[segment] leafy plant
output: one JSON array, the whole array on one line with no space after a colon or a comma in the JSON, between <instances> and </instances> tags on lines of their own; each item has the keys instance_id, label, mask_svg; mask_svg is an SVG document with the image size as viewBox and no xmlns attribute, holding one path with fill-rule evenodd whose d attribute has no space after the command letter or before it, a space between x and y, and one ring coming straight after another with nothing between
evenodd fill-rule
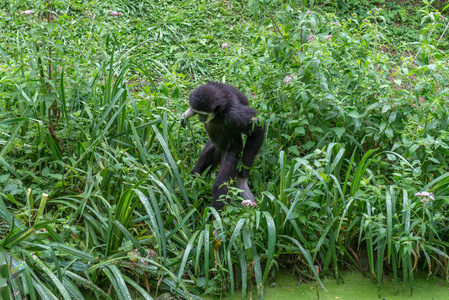
<instances>
[{"instance_id":1,"label":"leafy plant","mask_svg":"<svg viewBox=\"0 0 449 300\"><path fill-rule=\"evenodd\" d=\"M412 290L415 272L420 267L435 275L448 277L448 187L447 82L447 6L424 2L399 6L394 2L352 1L249 1L245 3L221 1L112 1L95 0L81 3L58 1L12 1L3 4L0 19L0 131L0 293L3 298L83 299L88 294L100 299L143 297L147 300L166 291L183 298L241 293L243 297L264 296L264 284L286 266L302 278L322 287L320 275L330 273L342 283L341 268L355 268L375 278L380 289L383 278L391 275L397 289L402 279L403 288ZM258 199L255 207L244 206L236 188L229 186L231 203L220 213L209 207L212 177L193 177L188 173L206 140L202 126L193 121L186 130L179 127L178 117L187 105L185 100L192 87L209 80L229 82L245 92L267 126L266 141L251 176L251 185Z\"/></svg>"}]
</instances>

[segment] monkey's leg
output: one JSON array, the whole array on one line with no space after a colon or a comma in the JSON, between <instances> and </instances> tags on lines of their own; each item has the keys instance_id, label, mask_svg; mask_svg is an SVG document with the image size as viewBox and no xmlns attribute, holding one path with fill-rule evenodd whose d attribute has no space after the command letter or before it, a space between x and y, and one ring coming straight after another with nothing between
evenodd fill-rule
<instances>
[{"instance_id":1,"label":"monkey's leg","mask_svg":"<svg viewBox=\"0 0 449 300\"><path fill-rule=\"evenodd\" d=\"M213 185L213 194L212 205L215 209L220 210L226 205L225 200L228 204L230 202L225 198L228 193L228 185L233 178L237 175L237 165L238 167L240 149L237 150L225 152L223 156L219 172L218 171L217 177Z\"/></svg>"},{"instance_id":2,"label":"monkey's leg","mask_svg":"<svg viewBox=\"0 0 449 300\"><path fill-rule=\"evenodd\" d=\"M199 157L198 161L196 165L193 169L191 173L193 174L197 174L201 175L209 166L211 166L210 171L212 171L220 162L221 156L220 152L214 145L210 139L208 139L206 144Z\"/></svg>"}]
</instances>

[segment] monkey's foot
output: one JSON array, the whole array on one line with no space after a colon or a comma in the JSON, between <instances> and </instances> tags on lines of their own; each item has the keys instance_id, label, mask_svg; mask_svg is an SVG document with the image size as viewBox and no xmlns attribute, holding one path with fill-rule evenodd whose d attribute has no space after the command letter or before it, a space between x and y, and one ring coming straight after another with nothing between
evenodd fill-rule
<instances>
[{"instance_id":1,"label":"monkey's foot","mask_svg":"<svg viewBox=\"0 0 449 300\"><path fill-rule=\"evenodd\" d=\"M236 184L239 189L243 190L240 194L242 198L246 200L250 200L253 202L255 202L255 198L251 191L250 190L248 184L248 178L245 178L237 177Z\"/></svg>"}]
</instances>

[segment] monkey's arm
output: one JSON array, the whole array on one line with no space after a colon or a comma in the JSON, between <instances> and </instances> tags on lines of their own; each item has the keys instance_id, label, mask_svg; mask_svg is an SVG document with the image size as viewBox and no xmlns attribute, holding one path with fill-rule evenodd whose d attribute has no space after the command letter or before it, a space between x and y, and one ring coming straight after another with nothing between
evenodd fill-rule
<instances>
[{"instance_id":1,"label":"monkey's arm","mask_svg":"<svg viewBox=\"0 0 449 300\"><path fill-rule=\"evenodd\" d=\"M259 123L255 117L252 117L247 124L247 128L243 133L247 135L246 143L245 144L241 161L242 163L241 169L238 174L236 181L237 187L242 190L241 195L245 200L252 200L250 201L255 202L254 196L248 186L249 173L252 166L254 162L256 156L259 152L264 140L265 134L265 125Z\"/></svg>"},{"instance_id":2,"label":"monkey's arm","mask_svg":"<svg viewBox=\"0 0 449 300\"><path fill-rule=\"evenodd\" d=\"M181 116L181 124L184 128L186 125L186 123L188 119L196 114L190 106Z\"/></svg>"},{"instance_id":3,"label":"monkey's arm","mask_svg":"<svg viewBox=\"0 0 449 300\"><path fill-rule=\"evenodd\" d=\"M265 125L260 123L253 117L248 123L248 127L245 133L247 137L243 151L242 160L242 168L237 176L240 178L248 178L250 170L254 162L256 156L259 152L263 143L265 136Z\"/></svg>"},{"instance_id":4,"label":"monkey's arm","mask_svg":"<svg viewBox=\"0 0 449 300\"><path fill-rule=\"evenodd\" d=\"M235 126L240 129L243 134L247 135L245 146L244 146L242 159L243 167L238 176L244 178L248 178L250 169L254 162L255 157L258 153L263 143L265 134L265 125L258 122L256 118L257 112L256 110L248 106L238 106L230 109L227 116L229 121Z\"/></svg>"}]
</instances>

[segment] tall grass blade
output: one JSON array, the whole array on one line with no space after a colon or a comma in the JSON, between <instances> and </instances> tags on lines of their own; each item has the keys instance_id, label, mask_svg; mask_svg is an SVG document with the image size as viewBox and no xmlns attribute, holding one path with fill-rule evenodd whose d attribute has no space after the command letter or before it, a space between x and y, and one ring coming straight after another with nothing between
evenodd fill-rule
<instances>
[{"instance_id":1,"label":"tall grass blade","mask_svg":"<svg viewBox=\"0 0 449 300\"><path fill-rule=\"evenodd\" d=\"M59 94L61 102L60 105L62 114L62 118L66 123L67 128L69 125L68 120L67 107L65 94L64 75L64 66L61 71L60 79L60 83Z\"/></svg>"},{"instance_id":2,"label":"tall grass blade","mask_svg":"<svg viewBox=\"0 0 449 300\"><path fill-rule=\"evenodd\" d=\"M28 259L34 261L38 267L44 271L47 276L48 276L55 286L63 299L67 300L71 300L71 297L69 293L63 284L49 267L38 257L25 250L21 251L26 255Z\"/></svg>"},{"instance_id":3,"label":"tall grass blade","mask_svg":"<svg viewBox=\"0 0 449 300\"><path fill-rule=\"evenodd\" d=\"M371 154L375 153L378 149L376 148L377 149L372 149L366 152L362 159L359 163L357 168L353 176L353 180L351 186L350 192L350 196L354 196L356 191L359 189L360 183L367 168L370 164L372 160L368 161L365 165L366 160L371 156Z\"/></svg>"},{"instance_id":4,"label":"tall grass blade","mask_svg":"<svg viewBox=\"0 0 449 300\"><path fill-rule=\"evenodd\" d=\"M4 158L0 156L0 164L4 166L8 171L21 181L22 181L22 179L20 175L3 159Z\"/></svg>"},{"instance_id":5,"label":"tall grass blade","mask_svg":"<svg viewBox=\"0 0 449 300\"><path fill-rule=\"evenodd\" d=\"M436 178L428 183L423 189L423 191L427 191L431 190L431 187L435 186L439 183L438 182L442 181L448 177L449 177L449 172L448 172Z\"/></svg>"},{"instance_id":6,"label":"tall grass blade","mask_svg":"<svg viewBox=\"0 0 449 300\"><path fill-rule=\"evenodd\" d=\"M190 205L189 197L188 197L186 192L184 188L183 182L179 173L179 172L178 168L164 139L160 133L156 126L153 125L152 127L162 147L172 169L179 187L184 198L186 205Z\"/></svg>"},{"instance_id":7,"label":"tall grass blade","mask_svg":"<svg viewBox=\"0 0 449 300\"><path fill-rule=\"evenodd\" d=\"M158 118L154 120L138 126L136 127L135 128L136 132L146 129L154 125L158 125L163 120L160 118ZM129 128L126 131L120 132L108 138L110 140L112 140L118 137L125 135L127 135L133 131Z\"/></svg>"},{"instance_id":8,"label":"tall grass blade","mask_svg":"<svg viewBox=\"0 0 449 300\"><path fill-rule=\"evenodd\" d=\"M196 275L198 275L200 268L199 262L205 241L204 240L205 230L201 230L199 235L198 238L198 242L196 246L196 251L195 260L193 266L194 271ZM204 259L208 259L205 255L204 258Z\"/></svg>"},{"instance_id":9,"label":"tall grass blade","mask_svg":"<svg viewBox=\"0 0 449 300\"><path fill-rule=\"evenodd\" d=\"M393 215L392 200L392 196L390 192L386 190L386 208L387 214L386 235L386 239L388 247L387 252L387 256L388 262L390 262L391 256L391 254L393 250L392 240L393 232ZM391 188L393 188L392 185ZM379 288L380 290L380 285Z\"/></svg>"},{"instance_id":10,"label":"tall grass blade","mask_svg":"<svg viewBox=\"0 0 449 300\"><path fill-rule=\"evenodd\" d=\"M114 222L114 226L116 226L116 229L120 230L124 237L125 237L130 241L131 241L134 247L138 250L141 257L145 257L147 254L142 245L129 231L130 230L127 230L125 226L118 221L117 220Z\"/></svg>"},{"instance_id":11,"label":"tall grass blade","mask_svg":"<svg viewBox=\"0 0 449 300\"><path fill-rule=\"evenodd\" d=\"M205 238L204 236L205 241L204 246L204 268L205 270L209 270L210 251L210 247L209 234L211 229L210 228L210 224L206 224L205 229ZM205 286L208 286L209 282L209 272L205 272L205 276L206 282Z\"/></svg>"},{"instance_id":12,"label":"tall grass blade","mask_svg":"<svg viewBox=\"0 0 449 300\"><path fill-rule=\"evenodd\" d=\"M231 286L231 296L233 300L234 298L234 288L235 282L234 284L233 267L233 262L231 256L231 250L237 237L239 236L243 226L245 224L246 218L240 218L236 225L229 242L227 249L227 254L228 268ZM248 253L247 250L246 253ZM246 244L245 247L246 249Z\"/></svg>"},{"instance_id":13,"label":"tall grass blade","mask_svg":"<svg viewBox=\"0 0 449 300\"><path fill-rule=\"evenodd\" d=\"M151 188L148 188L147 190L150 197L150 202L148 199L140 190L136 189L134 190L136 194L139 198L146 212L150 219L150 224L151 224L150 228L156 239L158 245L159 255L163 257L164 263L166 260L166 244L165 233L160 211L155 197L153 192Z\"/></svg>"},{"instance_id":14,"label":"tall grass blade","mask_svg":"<svg viewBox=\"0 0 449 300\"><path fill-rule=\"evenodd\" d=\"M244 252L243 249L238 252L239 262L240 260L241 278L242 283L241 287L242 299L246 299L247 293L247 280L248 282L247 273L247 263L245 250Z\"/></svg>"},{"instance_id":15,"label":"tall grass blade","mask_svg":"<svg viewBox=\"0 0 449 300\"><path fill-rule=\"evenodd\" d=\"M138 292L139 292L142 297L146 300L152 300L154 299L146 290L142 288L140 284L136 282L129 277L124 275L122 275L125 282L129 284L134 289Z\"/></svg>"},{"instance_id":16,"label":"tall grass blade","mask_svg":"<svg viewBox=\"0 0 449 300\"><path fill-rule=\"evenodd\" d=\"M116 292L119 299L122 300L132 300L132 298L129 291L123 276L118 268L114 265L108 265L107 267L103 269L103 271L107 276L111 282L113 287Z\"/></svg>"},{"instance_id":17,"label":"tall grass blade","mask_svg":"<svg viewBox=\"0 0 449 300\"><path fill-rule=\"evenodd\" d=\"M403 191L402 189L403 193L402 214L402 222L404 225L404 230L406 234L409 234L410 230L411 218L411 203L409 198L408 197L408 193L404 188Z\"/></svg>"},{"instance_id":18,"label":"tall grass blade","mask_svg":"<svg viewBox=\"0 0 449 300\"><path fill-rule=\"evenodd\" d=\"M254 270L256 282L258 293L260 299L263 299L264 295L264 291L263 278L262 270L260 262L260 258L256 248L255 244L252 244L252 253L254 264Z\"/></svg>"},{"instance_id":19,"label":"tall grass blade","mask_svg":"<svg viewBox=\"0 0 449 300\"><path fill-rule=\"evenodd\" d=\"M383 275L383 263L385 244L385 238L383 237L381 237L378 243L377 248L377 278L378 294L378 298L380 298L380 291Z\"/></svg>"},{"instance_id":20,"label":"tall grass blade","mask_svg":"<svg viewBox=\"0 0 449 300\"><path fill-rule=\"evenodd\" d=\"M263 283L268 278L269 272L271 268L274 256L276 241L276 229L274 221L272 217L269 212L265 211L262 212L265 217L266 223L267 223L268 239L267 257L265 269L263 277Z\"/></svg>"},{"instance_id":21,"label":"tall grass blade","mask_svg":"<svg viewBox=\"0 0 449 300\"><path fill-rule=\"evenodd\" d=\"M105 127L103 129L94 141L90 143L89 147L86 150L78 159L73 166L73 168L82 161L84 160L84 159L96 146L104 137L108 131L112 124L116 119L118 115L125 106L126 103L123 103L109 120ZM70 172L66 172L64 176L64 178L68 176Z\"/></svg>"},{"instance_id":22,"label":"tall grass blade","mask_svg":"<svg viewBox=\"0 0 449 300\"><path fill-rule=\"evenodd\" d=\"M200 232L201 231L196 231L191 237L185 249L183 256L178 273L178 280L180 281L184 272L188 258L189 258L190 252L194 247L194 244L196 240L196 238Z\"/></svg>"},{"instance_id":23,"label":"tall grass blade","mask_svg":"<svg viewBox=\"0 0 449 300\"><path fill-rule=\"evenodd\" d=\"M112 300L112 298L105 292L99 287L92 282L92 281L85 278L69 270L66 270L65 273L67 276L71 278L79 284L95 293L95 294L100 296L105 299Z\"/></svg>"},{"instance_id":24,"label":"tall grass blade","mask_svg":"<svg viewBox=\"0 0 449 300\"><path fill-rule=\"evenodd\" d=\"M130 120L129 123L129 125L131 129L133 134L134 140L139 151L140 157L145 165L149 165L147 158L148 153L147 152L145 148L143 146L141 142L140 136L137 133L137 131L134 125L132 120Z\"/></svg>"},{"instance_id":25,"label":"tall grass blade","mask_svg":"<svg viewBox=\"0 0 449 300\"><path fill-rule=\"evenodd\" d=\"M112 111L115 107L116 103L120 98L122 94L125 90L121 88L122 89L118 90L111 102L106 102L109 104L108 105L95 125L93 123L92 133L95 134L99 131L100 127L103 126L104 122L106 118L110 117L111 109ZM114 120L115 120L118 114L122 109L120 109L116 111L116 115L114 116ZM122 103L119 107L124 107L126 103Z\"/></svg>"}]
</instances>

